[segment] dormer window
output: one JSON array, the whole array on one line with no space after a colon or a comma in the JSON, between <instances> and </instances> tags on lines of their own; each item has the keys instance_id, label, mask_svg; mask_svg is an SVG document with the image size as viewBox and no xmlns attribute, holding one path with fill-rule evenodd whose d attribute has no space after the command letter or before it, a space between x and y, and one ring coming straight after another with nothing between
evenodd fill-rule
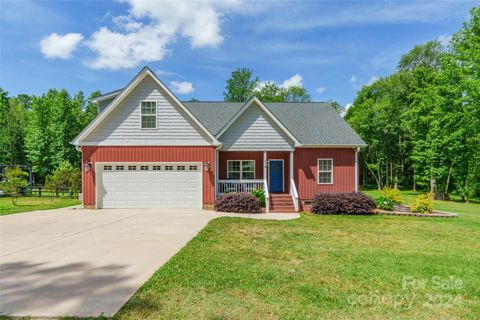
<instances>
[{"instance_id":1,"label":"dormer window","mask_svg":"<svg viewBox=\"0 0 480 320\"><path fill-rule=\"evenodd\" d=\"M157 127L157 106L155 101L142 101L141 104L141 128L144 129L156 129Z\"/></svg>"}]
</instances>

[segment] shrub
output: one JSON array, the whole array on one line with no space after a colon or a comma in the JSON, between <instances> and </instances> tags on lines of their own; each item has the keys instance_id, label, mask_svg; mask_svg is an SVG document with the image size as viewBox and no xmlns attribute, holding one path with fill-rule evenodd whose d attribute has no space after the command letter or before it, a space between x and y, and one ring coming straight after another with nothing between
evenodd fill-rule
<instances>
[{"instance_id":1,"label":"shrub","mask_svg":"<svg viewBox=\"0 0 480 320\"><path fill-rule=\"evenodd\" d=\"M28 184L27 178L28 174L20 169L22 168L18 167L9 168L5 169L4 181L1 182L1 187L3 191L7 194L11 196L12 205L16 206L18 197L20 194L22 187L26 187Z\"/></svg>"},{"instance_id":2,"label":"shrub","mask_svg":"<svg viewBox=\"0 0 480 320\"><path fill-rule=\"evenodd\" d=\"M260 205L258 199L250 193L227 193L229 194L224 194L218 197L215 203L216 207L216 210L224 212L247 213L258 213L260 210Z\"/></svg>"},{"instance_id":3,"label":"shrub","mask_svg":"<svg viewBox=\"0 0 480 320\"><path fill-rule=\"evenodd\" d=\"M263 189L256 189L251 192L251 194L257 198L261 207L265 207L265 193Z\"/></svg>"},{"instance_id":4,"label":"shrub","mask_svg":"<svg viewBox=\"0 0 480 320\"><path fill-rule=\"evenodd\" d=\"M60 165L54 172L46 177L45 185L47 188L56 192L67 191L72 192L79 192L81 185L81 173L79 169L72 166L68 161L63 161Z\"/></svg>"},{"instance_id":5,"label":"shrub","mask_svg":"<svg viewBox=\"0 0 480 320\"><path fill-rule=\"evenodd\" d=\"M390 199L382 195L376 198L375 199L375 203L377 207L377 208L385 210L393 211L395 206L397 203Z\"/></svg>"},{"instance_id":6,"label":"shrub","mask_svg":"<svg viewBox=\"0 0 480 320\"><path fill-rule=\"evenodd\" d=\"M412 212L425 214L430 213L433 211L433 197L432 193L425 193L417 196L413 204L411 205L410 210Z\"/></svg>"},{"instance_id":7,"label":"shrub","mask_svg":"<svg viewBox=\"0 0 480 320\"><path fill-rule=\"evenodd\" d=\"M393 188L386 186L388 187L384 187L381 191L381 196L382 196L387 199L388 199L396 205L398 205L402 203L400 190L397 188Z\"/></svg>"},{"instance_id":8,"label":"shrub","mask_svg":"<svg viewBox=\"0 0 480 320\"><path fill-rule=\"evenodd\" d=\"M357 193L354 192L350 193L321 193L316 195L312 203L311 210L313 213L322 214L355 214L359 215L366 214L370 214L374 213L375 203L371 198L360 192Z\"/></svg>"}]
</instances>

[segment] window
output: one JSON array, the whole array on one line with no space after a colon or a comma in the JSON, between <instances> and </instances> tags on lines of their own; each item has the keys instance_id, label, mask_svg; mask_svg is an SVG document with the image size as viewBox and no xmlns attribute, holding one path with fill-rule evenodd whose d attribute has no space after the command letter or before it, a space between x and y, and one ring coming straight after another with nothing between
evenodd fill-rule
<instances>
[{"instance_id":1,"label":"window","mask_svg":"<svg viewBox=\"0 0 480 320\"><path fill-rule=\"evenodd\" d=\"M111 165L107 165L102 168L107 171L108 171L112 170L112 166Z\"/></svg>"},{"instance_id":2,"label":"window","mask_svg":"<svg viewBox=\"0 0 480 320\"><path fill-rule=\"evenodd\" d=\"M124 166L120 166L118 165L116 166L116 170L120 171L124 170Z\"/></svg>"},{"instance_id":3,"label":"window","mask_svg":"<svg viewBox=\"0 0 480 320\"><path fill-rule=\"evenodd\" d=\"M151 168L155 171L157 171L161 170L161 166L155 165Z\"/></svg>"},{"instance_id":4,"label":"window","mask_svg":"<svg viewBox=\"0 0 480 320\"><path fill-rule=\"evenodd\" d=\"M128 170L136 170L136 166L130 165L128 166Z\"/></svg>"},{"instance_id":5,"label":"window","mask_svg":"<svg viewBox=\"0 0 480 320\"><path fill-rule=\"evenodd\" d=\"M227 160L227 179L233 180L246 179L255 179L255 160Z\"/></svg>"},{"instance_id":6,"label":"window","mask_svg":"<svg viewBox=\"0 0 480 320\"><path fill-rule=\"evenodd\" d=\"M197 171L198 169L198 167L196 166L189 166L189 170L192 171Z\"/></svg>"},{"instance_id":7,"label":"window","mask_svg":"<svg viewBox=\"0 0 480 320\"><path fill-rule=\"evenodd\" d=\"M157 109L156 102L154 101L142 101L141 104L141 128L144 129L153 129L157 128Z\"/></svg>"},{"instance_id":8,"label":"window","mask_svg":"<svg viewBox=\"0 0 480 320\"><path fill-rule=\"evenodd\" d=\"M141 167L140 165L140 170L144 171L149 170L149 167L147 166L142 165Z\"/></svg>"},{"instance_id":9,"label":"window","mask_svg":"<svg viewBox=\"0 0 480 320\"><path fill-rule=\"evenodd\" d=\"M165 166L165 170L169 171L173 170L173 166Z\"/></svg>"},{"instance_id":10,"label":"window","mask_svg":"<svg viewBox=\"0 0 480 320\"><path fill-rule=\"evenodd\" d=\"M186 170L185 169L185 166L181 165L183 166L177 166L177 170L182 171Z\"/></svg>"},{"instance_id":11,"label":"window","mask_svg":"<svg viewBox=\"0 0 480 320\"><path fill-rule=\"evenodd\" d=\"M333 159L318 159L318 184L333 184Z\"/></svg>"}]
</instances>

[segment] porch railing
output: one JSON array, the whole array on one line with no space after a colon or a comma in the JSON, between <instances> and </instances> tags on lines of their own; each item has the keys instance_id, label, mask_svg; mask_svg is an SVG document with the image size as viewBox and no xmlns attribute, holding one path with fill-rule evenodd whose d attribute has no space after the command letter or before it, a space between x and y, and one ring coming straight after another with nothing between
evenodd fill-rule
<instances>
[{"instance_id":1,"label":"porch railing","mask_svg":"<svg viewBox=\"0 0 480 320\"><path fill-rule=\"evenodd\" d=\"M299 212L299 198L295 183L293 179L291 179L290 182L290 192L294 206L295 211Z\"/></svg>"},{"instance_id":2,"label":"porch railing","mask_svg":"<svg viewBox=\"0 0 480 320\"><path fill-rule=\"evenodd\" d=\"M268 188L268 184L266 179L264 179L263 182L264 187L265 203L265 207L266 213L269 213L270 207L270 197Z\"/></svg>"},{"instance_id":3,"label":"porch railing","mask_svg":"<svg viewBox=\"0 0 480 320\"><path fill-rule=\"evenodd\" d=\"M250 179L246 180L218 180L218 194L221 194L233 192L251 192L257 189L264 189L264 180L260 179Z\"/></svg>"}]
</instances>

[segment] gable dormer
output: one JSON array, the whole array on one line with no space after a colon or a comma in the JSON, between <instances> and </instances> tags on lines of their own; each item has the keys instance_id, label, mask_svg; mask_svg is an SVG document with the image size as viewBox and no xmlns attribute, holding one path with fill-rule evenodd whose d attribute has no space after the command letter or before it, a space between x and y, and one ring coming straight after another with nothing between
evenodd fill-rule
<instances>
[{"instance_id":1,"label":"gable dormer","mask_svg":"<svg viewBox=\"0 0 480 320\"><path fill-rule=\"evenodd\" d=\"M284 151L289 151L294 150L295 146L300 143L291 134L269 111L256 97L245 104L244 106L237 114L218 134L218 139L223 143L222 150L225 151L273 150Z\"/></svg>"}]
</instances>

